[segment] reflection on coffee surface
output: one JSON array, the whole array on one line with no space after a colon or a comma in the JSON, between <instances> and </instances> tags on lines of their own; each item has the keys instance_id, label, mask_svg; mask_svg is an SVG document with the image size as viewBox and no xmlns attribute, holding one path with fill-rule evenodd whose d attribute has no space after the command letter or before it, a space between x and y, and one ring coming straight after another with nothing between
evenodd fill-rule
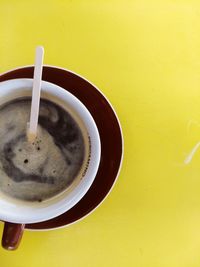
<instances>
[{"instance_id":1,"label":"reflection on coffee surface","mask_svg":"<svg viewBox=\"0 0 200 267\"><path fill-rule=\"evenodd\" d=\"M28 120L29 122L31 102L30 98L20 99L7 103L0 108L0 190L4 193L15 198L28 201L42 201L58 194L70 186L81 169L84 158L85 151L84 146L84 140L80 129L78 125L69 113L59 106L48 100L41 100L40 106L39 121L37 137L33 143L28 143L26 134L27 126Z\"/></svg>"}]
</instances>

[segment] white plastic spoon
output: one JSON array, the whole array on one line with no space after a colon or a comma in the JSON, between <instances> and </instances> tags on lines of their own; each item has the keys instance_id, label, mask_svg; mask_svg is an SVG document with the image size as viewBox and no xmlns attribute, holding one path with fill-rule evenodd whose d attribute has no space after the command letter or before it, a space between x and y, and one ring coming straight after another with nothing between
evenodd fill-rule
<instances>
[{"instance_id":1,"label":"white plastic spoon","mask_svg":"<svg viewBox=\"0 0 200 267\"><path fill-rule=\"evenodd\" d=\"M34 72L33 83L32 96L31 109L30 118L30 122L28 123L27 132L28 141L32 143L35 139L37 135L38 118L39 114L40 95L41 87L41 83L42 73L43 63L44 49L42 46L38 46L36 49L35 63Z\"/></svg>"}]
</instances>

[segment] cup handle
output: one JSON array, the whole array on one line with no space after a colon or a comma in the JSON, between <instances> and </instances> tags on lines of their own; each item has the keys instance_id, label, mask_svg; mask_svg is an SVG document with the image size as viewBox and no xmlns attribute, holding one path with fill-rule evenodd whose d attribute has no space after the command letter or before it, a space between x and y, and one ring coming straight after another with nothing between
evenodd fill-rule
<instances>
[{"instance_id":1,"label":"cup handle","mask_svg":"<svg viewBox=\"0 0 200 267\"><path fill-rule=\"evenodd\" d=\"M20 243L23 233L25 226L25 224L19 224L7 222L5 222L4 227L2 239L2 247L8 250L13 250L17 249Z\"/></svg>"}]
</instances>

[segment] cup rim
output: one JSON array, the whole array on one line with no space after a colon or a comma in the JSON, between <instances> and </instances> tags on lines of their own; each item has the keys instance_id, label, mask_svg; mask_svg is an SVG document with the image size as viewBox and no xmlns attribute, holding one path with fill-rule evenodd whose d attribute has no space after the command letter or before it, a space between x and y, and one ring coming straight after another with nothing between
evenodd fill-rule
<instances>
[{"instance_id":1,"label":"cup rim","mask_svg":"<svg viewBox=\"0 0 200 267\"><path fill-rule=\"evenodd\" d=\"M48 220L58 216L72 208L75 204L79 202L81 199L87 192L91 186L95 178L98 168L100 160L101 150L100 138L96 124L92 116L86 107L80 100L71 93L59 86L55 84L46 81L42 81L42 92L48 92L55 93L55 90L62 96L73 102L74 107L79 107L78 110L75 108L78 113L83 120L86 125L86 127L91 136L92 145L95 149L91 157L93 159L92 164L89 164L90 168L88 168L88 171L84 177L73 191L66 197L45 209L40 210L39 208L34 210L30 209L22 210L17 205L12 212L4 212L3 214L1 209L0 212L0 216L1 220L7 221L15 223L36 223ZM31 88L32 86L33 79L28 78L19 78L17 79L13 79L0 82L0 88L6 85L10 88L9 86L17 88L25 86Z\"/></svg>"}]
</instances>

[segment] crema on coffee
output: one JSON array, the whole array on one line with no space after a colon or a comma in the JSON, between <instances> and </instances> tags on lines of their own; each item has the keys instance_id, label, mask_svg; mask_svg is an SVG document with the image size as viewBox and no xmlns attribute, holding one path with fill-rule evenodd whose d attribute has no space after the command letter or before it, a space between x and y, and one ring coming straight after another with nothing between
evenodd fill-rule
<instances>
[{"instance_id":1,"label":"crema on coffee","mask_svg":"<svg viewBox=\"0 0 200 267\"><path fill-rule=\"evenodd\" d=\"M9 102L0 107L0 192L14 198L27 201L42 201L53 197L63 191L71 185L79 173L83 163L85 155L85 148L83 135L79 126L72 116L66 110L54 103L48 100L41 99L40 106L38 130L36 139L31 144L27 139L27 126L30 116L30 112L31 102L30 98L24 98Z\"/></svg>"}]
</instances>

